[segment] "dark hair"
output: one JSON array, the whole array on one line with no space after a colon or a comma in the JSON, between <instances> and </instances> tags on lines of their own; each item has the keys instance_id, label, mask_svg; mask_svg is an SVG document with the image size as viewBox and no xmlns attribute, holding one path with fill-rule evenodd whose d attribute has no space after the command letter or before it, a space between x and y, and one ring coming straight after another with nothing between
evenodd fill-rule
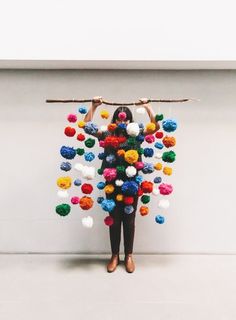
<instances>
[{"instance_id":1,"label":"dark hair","mask_svg":"<svg viewBox=\"0 0 236 320\"><path fill-rule=\"evenodd\" d=\"M130 120L128 121L133 122L133 116L131 110L127 107L121 107L121 106L117 108L114 113L112 119L112 123L116 123L114 122L119 119L118 116L119 113L121 112L125 112L126 114L126 120Z\"/></svg>"}]
</instances>

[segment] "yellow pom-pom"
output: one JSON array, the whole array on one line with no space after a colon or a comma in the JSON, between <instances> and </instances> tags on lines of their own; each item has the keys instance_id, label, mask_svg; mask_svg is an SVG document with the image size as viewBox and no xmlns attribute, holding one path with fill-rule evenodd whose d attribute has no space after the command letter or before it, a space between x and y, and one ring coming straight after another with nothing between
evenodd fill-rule
<instances>
[{"instance_id":1,"label":"yellow pom-pom","mask_svg":"<svg viewBox=\"0 0 236 320\"><path fill-rule=\"evenodd\" d=\"M72 181L70 177L68 176L64 177L61 177L57 179L57 185L62 189L67 189L71 187Z\"/></svg>"},{"instance_id":2,"label":"yellow pom-pom","mask_svg":"<svg viewBox=\"0 0 236 320\"><path fill-rule=\"evenodd\" d=\"M84 128L86 123L83 121L79 121L78 124L79 129L80 128Z\"/></svg>"},{"instance_id":3,"label":"yellow pom-pom","mask_svg":"<svg viewBox=\"0 0 236 320\"><path fill-rule=\"evenodd\" d=\"M109 112L106 110L101 110L100 115L103 119L108 119L109 117Z\"/></svg>"},{"instance_id":4,"label":"yellow pom-pom","mask_svg":"<svg viewBox=\"0 0 236 320\"><path fill-rule=\"evenodd\" d=\"M104 190L106 194L110 194L114 192L114 186L111 184L109 184L105 186Z\"/></svg>"},{"instance_id":5,"label":"yellow pom-pom","mask_svg":"<svg viewBox=\"0 0 236 320\"><path fill-rule=\"evenodd\" d=\"M163 173L166 175L171 175L172 173L172 168L170 167L164 167L163 169Z\"/></svg>"},{"instance_id":6,"label":"yellow pom-pom","mask_svg":"<svg viewBox=\"0 0 236 320\"><path fill-rule=\"evenodd\" d=\"M154 166L155 169L157 170L161 170L162 168L162 164L160 163L156 163Z\"/></svg>"},{"instance_id":7,"label":"yellow pom-pom","mask_svg":"<svg viewBox=\"0 0 236 320\"><path fill-rule=\"evenodd\" d=\"M116 200L120 202L123 201L123 195L122 194L117 194L116 199Z\"/></svg>"},{"instance_id":8,"label":"yellow pom-pom","mask_svg":"<svg viewBox=\"0 0 236 320\"><path fill-rule=\"evenodd\" d=\"M151 133L150 134L154 132L155 132L156 128L156 127L155 123L149 123L146 125L146 129L147 133Z\"/></svg>"},{"instance_id":9,"label":"yellow pom-pom","mask_svg":"<svg viewBox=\"0 0 236 320\"><path fill-rule=\"evenodd\" d=\"M137 151L135 150L128 150L127 152L126 150L124 157L126 162L130 163L128 164L133 164L138 161L139 155Z\"/></svg>"}]
</instances>

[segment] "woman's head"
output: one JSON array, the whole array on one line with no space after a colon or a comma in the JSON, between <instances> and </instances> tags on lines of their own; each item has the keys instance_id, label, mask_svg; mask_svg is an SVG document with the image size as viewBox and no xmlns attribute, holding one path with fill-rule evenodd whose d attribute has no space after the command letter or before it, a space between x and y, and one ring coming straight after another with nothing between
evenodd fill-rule
<instances>
[{"instance_id":1,"label":"woman's head","mask_svg":"<svg viewBox=\"0 0 236 320\"><path fill-rule=\"evenodd\" d=\"M118 107L115 111L112 118L112 123L117 123L115 124L124 123L127 125L129 123L133 122L133 116L131 110L127 107ZM120 112L124 112L126 114L126 118L125 120L121 120L118 116Z\"/></svg>"}]
</instances>

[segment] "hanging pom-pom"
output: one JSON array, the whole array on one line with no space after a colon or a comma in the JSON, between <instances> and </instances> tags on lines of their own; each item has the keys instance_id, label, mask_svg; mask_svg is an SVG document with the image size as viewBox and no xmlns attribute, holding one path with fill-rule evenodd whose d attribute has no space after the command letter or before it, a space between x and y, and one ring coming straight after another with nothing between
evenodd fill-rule
<instances>
[{"instance_id":1,"label":"hanging pom-pom","mask_svg":"<svg viewBox=\"0 0 236 320\"><path fill-rule=\"evenodd\" d=\"M163 169L163 173L166 175L171 175L172 173L172 168L170 167L164 167Z\"/></svg>"},{"instance_id":2,"label":"hanging pom-pom","mask_svg":"<svg viewBox=\"0 0 236 320\"><path fill-rule=\"evenodd\" d=\"M68 128L67 126L64 130L65 135L69 137L73 137L75 135L76 131L74 128L68 126Z\"/></svg>"},{"instance_id":3,"label":"hanging pom-pom","mask_svg":"<svg viewBox=\"0 0 236 320\"><path fill-rule=\"evenodd\" d=\"M84 127L84 131L89 134L96 134L98 130L98 126L90 121L86 123Z\"/></svg>"},{"instance_id":4,"label":"hanging pom-pom","mask_svg":"<svg viewBox=\"0 0 236 320\"><path fill-rule=\"evenodd\" d=\"M60 153L62 156L63 157L70 160L74 158L76 155L76 150L72 147L70 147L62 146L60 150Z\"/></svg>"},{"instance_id":5,"label":"hanging pom-pom","mask_svg":"<svg viewBox=\"0 0 236 320\"><path fill-rule=\"evenodd\" d=\"M162 153L158 152L156 152L154 156L154 158L161 159L162 157Z\"/></svg>"},{"instance_id":6,"label":"hanging pom-pom","mask_svg":"<svg viewBox=\"0 0 236 320\"><path fill-rule=\"evenodd\" d=\"M101 204L104 199L104 197L101 197L101 196L97 198L97 203L100 204Z\"/></svg>"},{"instance_id":7,"label":"hanging pom-pom","mask_svg":"<svg viewBox=\"0 0 236 320\"><path fill-rule=\"evenodd\" d=\"M150 134L154 133L156 129L156 124L151 122L147 124L146 127L146 132Z\"/></svg>"},{"instance_id":8,"label":"hanging pom-pom","mask_svg":"<svg viewBox=\"0 0 236 320\"><path fill-rule=\"evenodd\" d=\"M139 114L145 114L146 111L144 107L138 107L140 108L136 108L136 112Z\"/></svg>"},{"instance_id":9,"label":"hanging pom-pom","mask_svg":"<svg viewBox=\"0 0 236 320\"><path fill-rule=\"evenodd\" d=\"M125 181L122 186L121 189L122 193L126 195L130 195L131 196L136 194L138 190L138 184L134 181Z\"/></svg>"},{"instance_id":10,"label":"hanging pom-pom","mask_svg":"<svg viewBox=\"0 0 236 320\"><path fill-rule=\"evenodd\" d=\"M79 128L84 128L86 124L85 122L81 120L81 122L80 120L77 124Z\"/></svg>"},{"instance_id":11,"label":"hanging pom-pom","mask_svg":"<svg viewBox=\"0 0 236 320\"><path fill-rule=\"evenodd\" d=\"M141 198L141 202L144 204L146 204L150 202L150 196L148 195L143 195Z\"/></svg>"},{"instance_id":12,"label":"hanging pom-pom","mask_svg":"<svg viewBox=\"0 0 236 320\"><path fill-rule=\"evenodd\" d=\"M128 117L127 116L125 112L119 112L118 117L119 119L123 121L124 120Z\"/></svg>"},{"instance_id":13,"label":"hanging pom-pom","mask_svg":"<svg viewBox=\"0 0 236 320\"><path fill-rule=\"evenodd\" d=\"M164 115L162 114L156 114L155 119L156 122L161 121L164 119Z\"/></svg>"},{"instance_id":14,"label":"hanging pom-pom","mask_svg":"<svg viewBox=\"0 0 236 320\"><path fill-rule=\"evenodd\" d=\"M102 160L105 159L106 154L103 152L98 154L98 159Z\"/></svg>"},{"instance_id":15,"label":"hanging pom-pom","mask_svg":"<svg viewBox=\"0 0 236 320\"><path fill-rule=\"evenodd\" d=\"M160 201L159 199L158 206L159 208L164 209L168 209L170 205L169 200L165 199L161 199Z\"/></svg>"},{"instance_id":16,"label":"hanging pom-pom","mask_svg":"<svg viewBox=\"0 0 236 320\"><path fill-rule=\"evenodd\" d=\"M129 177L130 178L136 175L137 171L137 169L133 166L129 166L126 168L126 172L125 170L127 177Z\"/></svg>"},{"instance_id":17,"label":"hanging pom-pom","mask_svg":"<svg viewBox=\"0 0 236 320\"><path fill-rule=\"evenodd\" d=\"M114 187L112 184L109 184L105 186L104 190L106 194L112 194L113 193L115 188Z\"/></svg>"},{"instance_id":18,"label":"hanging pom-pom","mask_svg":"<svg viewBox=\"0 0 236 320\"><path fill-rule=\"evenodd\" d=\"M141 197L143 195L143 191L140 186L138 189L137 195L139 196L137 197Z\"/></svg>"},{"instance_id":19,"label":"hanging pom-pom","mask_svg":"<svg viewBox=\"0 0 236 320\"><path fill-rule=\"evenodd\" d=\"M134 207L132 205L128 205L124 207L124 211L126 214L130 214L134 211Z\"/></svg>"},{"instance_id":20,"label":"hanging pom-pom","mask_svg":"<svg viewBox=\"0 0 236 320\"><path fill-rule=\"evenodd\" d=\"M156 196L160 194L160 190L159 189L155 187L155 189L154 187L152 193L155 197Z\"/></svg>"},{"instance_id":21,"label":"hanging pom-pom","mask_svg":"<svg viewBox=\"0 0 236 320\"><path fill-rule=\"evenodd\" d=\"M95 139L91 138L89 138L85 140L85 146L89 148L92 148L95 144Z\"/></svg>"},{"instance_id":22,"label":"hanging pom-pom","mask_svg":"<svg viewBox=\"0 0 236 320\"><path fill-rule=\"evenodd\" d=\"M105 147L105 142L102 140L99 141L99 146L103 148Z\"/></svg>"},{"instance_id":23,"label":"hanging pom-pom","mask_svg":"<svg viewBox=\"0 0 236 320\"><path fill-rule=\"evenodd\" d=\"M138 123L132 122L133 123L129 123L127 126L126 130L128 135L133 136L131 137L135 137L139 135L140 131L140 129Z\"/></svg>"},{"instance_id":24,"label":"hanging pom-pom","mask_svg":"<svg viewBox=\"0 0 236 320\"><path fill-rule=\"evenodd\" d=\"M76 155L82 156L85 152L86 151L82 148L77 148L76 153L78 154Z\"/></svg>"},{"instance_id":25,"label":"hanging pom-pom","mask_svg":"<svg viewBox=\"0 0 236 320\"><path fill-rule=\"evenodd\" d=\"M89 162L93 161L95 158L95 156L93 152L86 152L84 155L84 159Z\"/></svg>"},{"instance_id":26,"label":"hanging pom-pom","mask_svg":"<svg viewBox=\"0 0 236 320\"><path fill-rule=\"evenodd\" d=\"M129 137L127 143L129 144L127 145L134 146L136 143L136 138L134 137Z\"/></svg>"},{"instance_id":27,"label":"hanging pom-pom","mask_svg":"<svg viewBox=\"0 0 236 320\"><path fill-rule=\"evenodd\" d=\"M81 191L85 194L91 194L93 190L93 186L90 184L84 183L81 187Z\"/></svg>"},{"instance_id":28,"label":"hanging pom-pom","mask_svg":"<svg viewBox=\"0 0 236 320\"><path fill-rule=\"evenodd\" d=\"M108 111L104 109L105 110L101 110L100 114L101 118L106 119L110 118L109 117L109 112Z\"/></svg>"},{"instance_id":29,"label":"hanging pom-pom","mask_svg":"<svg viewBox=\"0 0 236 320\"><path fill-rule=\"evenodd\" d=\"M163 121L162 124L163 129L167 132L172 132L176 130L177 128L177 124L176 120L172 119L167 119Z\"/></svg>"},{"instance_id":30,"label":"hanging pom-pom","mask_svg":"<svg viewBox=\"0 0 236 320\"><path fill-rule=\"evenodd\" d=\"M111 182L109 181L115 180L116 176L117 176L117 172L116 168L105 168L103 172L103 177L104 175L105 180Z\"/></svg>"},{"instance_id":31,"label":"hanging pom-pom","mask_svg":"<svg viewBox=\"0 0 236 320\"><path fill-rule=\"evenodd\" d=\"M162 149L164 147L162 143L158 142L157 142L154 144L155 148L160 149Z\"/></svg>"},{"instance_id":32,"label":"hanging pom-pom","mask_svg":"<svg viewBox=\"0 0 236 320\"><path fill-rule=\"evenodd\" d=\"M71 198L71 203L75 205L79 203L80 200L79 197L75 196Z\"/></svg>"},{"instance_id":33,"label":"hanging pom-pom","mask_svg":"<svg viewBox=\"0 0 236 320\"><path fill-rule=\"evenodd\" d=\"M144 163L140 161L138 161L134 164L136 169L138 170L142 170L144 166Z\"/></svg>"},{"instance_id":34,"label":"hanging pom-pom","mask_svg":"<svg viewBox=\"0 0 236 320\"><path fill-rule=\"evenodd\" d=\"M83 174L83 178L88 179L86 180L90 180L94 179L95 175L95 167L92 167L84 166L82 174Z\"/></svg>"},{"instance_id":35,"label":"hanging pom-pom","mask_svg":"<svg viewBox=\"0 0 236 320\"><path fill-rule=\"evenodd\" d=\"M113 225L114 221L113 217L112 216L108 216L104 218L104 221L105 225L109 226Z\"/></svg>"},{"instance_id":36,"label":"hanging pom-pom","mask_svg":"<svg viewBox=\"0 0 236 320\"><path fill-rule=\"evenodd\" d=\"M153 181L154 181L155 184L161 183L162 179L161 177L155 177Z\"/></svg>"},{"instance_id":37,"label":"hanging pom-pom","mask_svg":"<svg viewBox=\"0 0 236 320\"><path fill-rule=\"evenodd\" d=\"M87 112L87 108L84 106L83 106L79 108L78 111L78 112L82 114L86 114Z\"/></svg>"},{"instance_id":38,"label":"hanging pom-pom","mask_svg":"<svg viewBox=\"0 0 236 320\"><path fill-rule=\"evenodd\" d=\"M74 182L75 187L76 186L80 186L82 183L83 182L79 179L76 179Z\"/></svg>"},{"instance_id":39,"label":"hanging pom-pom","mask_svg":"<svg viewBox=\"0 0 236 320\"><path fill-rule=\"evenodd\" d=\"M115 183L116 186L121 187L123 184L124 183L123 180L116 180Z\"/></svg>"},{"instance_id":40,"label":"hanging pom-pom","mask_svg":"<svg viewBox=\"0 0 236 320\"><path fill-rule=\"evenodd\" d=\"M135 181L139 184L143 181L143 177L139 175L138 174L135 178Z\"/></svg>"},{"instance_id":41,"label":"hanging pom-pom","mask_svg":"<svg viewBox=\"0 0 236 320\"><path fill-rule=\"evenodd\" d=\"M145 174L149 174L153 172L154 172L154 165L151 163L146 163L145 161L144 166L142 170L143 173Z\"/></svg>"},{"instance_id":42,"label":"hanging pom-pom","mask_svg":"<svg viewBox=\"0 0 236 320\"><path fill-rule=\"evenodd\" d=\"M117 124L115 123L110 123L108 126L108 131L113 132L116 130L117 126Z\"/></svg>"},{"instance_id":43,"label":"hanging pom-pom","mask_svg":"<svg viewBox=\"0 0 236 320\"><path fill-rule=\"evenodd\" d=\"M71 170L72 166L71 163L67 162L62 162L60 168L61 170L66 171L66 172Z\"/></svg>"},{"instance_id":44,"label":"hanging pom-pom","mask_svg":"<svg viewBox=\"0 0 236 320\"><path fill-rule=\"evenodd\" d=\"M117 174L124 174L125 172L125 167L123 166L118 166L116 167L117 171Z\"/></svg>"},{"instance_id":45,"label":"hanging pom-pom","mask_svg":"<svg viewBox=\"0 0 236 320\"><path fill-rule=\"evenodd\" d=\"M61 216L65 216L69 214L71 210L71 208L69 204L62 203L64 204L57 205L55 211L56 209L56 213L57 213Z\"/></svg>"},{"instance_id":46,"label":"hanging pom-pom","mask_svg":"<svg viewBox=\"0 0 236 320\"><path fill-rule=\"evenodd\" d=\"M67 189L71 187L72 182L71 177L67 176L65 177L59 177L57 180L57 185L62 189Z\"/></svg>"},{"instance_id":47,"label":"hanging pom-pom","mask_svg":"<svg viewBox=\"0 0 236 320\"><path fill-rule=\"evenodd\" d=\"M106 162L110 164L111 164L116 161L116 158L114 154L110 154L106 156Z\"/></svg>"},{"instance_id":48,"label":"hanging pom-pom","mask_svg":"<svg viewBox=\"0 0 236 320\"><path fill-rule=\"evenodd\" d=\"M161 139L163 136L164 135L162 131L158 131L155 133L155 137L158 139Z\"/></svg>"},{"instance_id":49,"label":"hanging pom-pom","mask_svg":"<svg viewBox=\"0 0 236 320\"><path fill-rule=\"evenodd\" d=\"M106 132L108 129L107 125L102 125L100 128L101 133L102 132Z\"/></svg>"},{"instance_id":50,"label":"hanging pom-pom","mask_svg":"<svg viewBox=\"0 0 236 320\"><path fill-rule=\"evenodd\" d=\"M112 199L105 199L101 202L101 206L103 210L107 212L111 212L115 207L116 205L114 200Z\"/></svg>"},{"instance_id":51,"label":"hanging pom-pom","mask_svg":"<svg viewBox=\"0 0 236 320\"><path fill-rule=\"evenodd\" d=\"M92 228L93 224L93 218L90 216L86 216L88 217L84 217L80 220L82 221L82 225L86 228Z\"/></svg>"},{"instance_id":52,"label":"hanging pom-pom","mask_svg":"<svg viewBox=\"0 0 236 320\"><path fill-rule=\"evenodd\" d=\"M154 135L150 134L145 136L145 141L148 143L152 143L156 140L155 139Z\"/></svg>"},{"instance_id":53,"label":"hanging pom-pom","mask_svg":"<svg viewBox=\"0 0 236 320\"><path fill-rule=\"evenodd\" d=\"M125 150L124 149L121 149L117 150L117 156L122 157L124 157L125 153Z\"/></svg>"},{"instance_id":54,"label":"hanging pom-pom","mask_svg":"<svg viewBox=\"0 0 236 320\"><path fill-rule=\"evenodd\" d=\"M144 148L144 156L147 157L152 157L154 153L154 150L151 148Z\"/></svg>"},{"instance_id":55,"label":"hanging pom-pom","mask_svg":"<svg viewBox=\"0 0 236 320\"><path fill-rule=\"evenodd\" d=\"M118 128L122 129L120 130L125 130L127 127L128 126L124 123L119 123L118 126Z\"/></svg>"},{"instance_id":56,"label":"hanging pom-pom","mask_svg":"<svg viewBox=\"0 0 236 320\"><path fill-rule=\"evenodd\" d=\"M117 194L116 199L116 201L120 202L123 201L124 196L121 194Z\"/></svg>"},{"instance_id":57,"label":"hanging pom-pom","mask_svg":"<svg viewBox=\"0 0 236 320\"><path fill-rule=\"evenodd\" d=\"M163 224L165 222L165 218L163 216L159 215L158 214L155 218L156 223L161 224Z\"/></svg>"},{"instance_id":58,"label":"hanging pom-pom","mask_svg":"<svg viewBox=\"0 0 236 320\"><path fill-rule=\"evenodd\" d=\"M141 184L141 188L144 193L151 193L153 190L153 183L149 181L143 181Z\"/></svg>"},{"instance_id":59,"label":"hanging pom-pom","mask_svg":"<svg viewBox=\"0 0 236 320\"><path fill-rule=\"evenodd\" d=\"M139 156L137 151L135 150L128 150L127 152L126 150L124 157L125 161L129 163L129 164L133 164L138 161Z\"/></svg>"},{"instance_id":60,"label":"hanging pom-pom","mask_svg":"<svg viewBox=\"0 0 236 320\"><path fill-rule=\"evenodd\" d=\"M134 198L129 196L126 196L126 198L125 196L123 200L125 205L132 205L134 202Z\"/></svg>"},{"instance_id":61,"label":"hanging pom-pom","mask_svg":"<svg viewBox=\"0 0 236 320\"><path fill-rule=\"evenodd\" d=\"M100 190L104 189L105 185L105 183L104 182L100 182L97 184L97 188Z\"/></svg>"},{"instance_id":62,"label":"hanging pom-pom","mask_svg":"<svg viewBox=\"0 0 236 320\"><path fill-rule=\"evenodd\" d=\"M70 114L67 116L67 120L72 123L75 123L77 120L77 116L74 114Z\"/></svg>"},{"instance_id":63,"label":"hanging pom-pom","mask_svg":"<svg viewBox=\"0 0 236 320\"><path fill-rule=\"evenodd\" d=\"M163 183L161 184L160 184L158 188L159 188L161 194L164 195L169 195L171 192L172 194L173 188L171 184L167 184Z\"/></svg>"},{"instance_id":64,"label":"hanging pom-pom","mask_svg":"<svg viewBox=\"0 0 236 320\"><path fill-rule=\"evenodd\" d=\"M155 165L154 163L154 168L157 170L162 170L162 164L160 163L156 163Z\"/></svg>"},{"instance_id":65,"label":"hanging pom-pom","mask_svg":"<svg viewBox=\"0 0 236 320\"><path fill-rule=\"evenodd\" d=\"M176 142L176 141L175 137L171 136L165 136L162 141L163 141L163 143L167 148L175 146Z\"/></svg>"},{"instance_id":66,"label":"hanging pom-pom","mask_svg":"<svg viewBox=\"0 0 236 320\"><path fill-rule=\"evenodd\" d=\"M141 144L143 142L145 138L144 135L140 134L136 137L136 141L140 142Z\"/></svg>"},{"instance_id":67,"label":"hanging pom-pom","mask_svg":"<svg viewBox=\"0 0 236 320\"><path fill-rule=\"evenodd\" d=\"M77 140L80 141L84 141L85 140L85 136L82 134L80 132L77 136Z\"/></svg>"},{"instance_id":68,"label":"hanging pom-pom","mask_svg":"<svg viewBox=\"0 0 236 320\"><path fill-rule=\"evenodd\" d=\"M94 202L92 198L91 197L83 196L80 200L79 204L81 208L81 209L85 210L89 210L93 205L93 201Z\"/></svg>"},{"instance_id":69,"label":"hanging pom-pom","mask_svg":"<svg viewBox=\"0 0 236 320\"><path fill-rule=\"evenodd\" d=\"M162 159L163 161L171 163L175 161L175 159L176 155L174 151L171 150L171 151L164 152L162 155Z\"/></svg>"},{"instance_id":70,"label":"hanging pom-pom","mask_svg":"<svg viewBox=\"0 0 236 320\"><path fill-rule=\"evenodd\" d=\"M69 197L69 194L67 190L58 190L57 195L59 195L57 196L61 198L65 198Z\"/></svg>"},{"instance_id":71,"label":"hanging pom-pom","mask_svg":"<svg viewBox=\"0 0 236 320\"><path fill-rule=\"evenodd\" d=\"M149 212L149 210L147 206L141 206L139 210L141 215L142 216L146 216Z\"/></svg>"}]
</instances>

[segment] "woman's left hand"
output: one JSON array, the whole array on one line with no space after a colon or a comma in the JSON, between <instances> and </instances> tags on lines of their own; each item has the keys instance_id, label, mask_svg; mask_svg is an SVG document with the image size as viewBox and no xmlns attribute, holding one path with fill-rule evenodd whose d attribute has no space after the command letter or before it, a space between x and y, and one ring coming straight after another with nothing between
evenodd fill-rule
<instances>
[{"instance_id":1,"label":"woman's left hand","mask_svg":"<svg viewBox=\"0 0 236 320\"><path fill-rule=\"evenodd\" d=\"M145 108L149 108L150 104L149 106L149 99L145 98L138 99L140 100L138 101L142 102L142 106Z\"/></svg>"}]
</instances>

